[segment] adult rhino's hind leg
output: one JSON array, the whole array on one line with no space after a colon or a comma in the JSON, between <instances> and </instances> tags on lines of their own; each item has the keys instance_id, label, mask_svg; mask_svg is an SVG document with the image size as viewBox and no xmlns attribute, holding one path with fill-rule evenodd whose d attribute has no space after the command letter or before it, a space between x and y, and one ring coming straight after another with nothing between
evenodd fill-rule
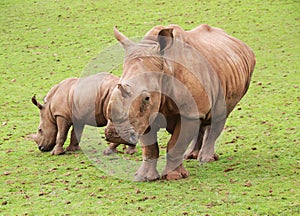
<instances>
[{"instance_id":1,"label":"adult rhino's hind leg","mask_svg":"<svg viewBox=\"0 0 300 216\"><path fill-rule=\"evenodd\" d=\"M224 127L225 123L226 120L221 120L223 121L216 122L212 125L207 126L206 129L203 140L203 144L198 156L198 160L202 163L210 162L218 160L218 156L215 152L215 143L217 139L221 133Z\"/></svg>"},{"instance_id":2,"label":"adult rhino's hind leg","mask_svg":"<svg viewBox=\"0 0 300 216\"><path fill-rule=\"evenodd\" d=\"M203 144L198 156L198 160L202 163L211 162L217 160L218 160L218 156L215 152L215 143L217 139L221 133L224 127L226 121L227 115L226 104L223 93L221 90L218 95L218 97L216 103L212 109L212 115L211 124L206 127L206 130L203 139Z\"/></svg>"},{"instance_id":3,"label":"adult rhino's hind leg","mask_svg":"<svg viewBox=\"0 0 300 216\"><path fill-rule=\"evenodd\" d=\"M71 132L71 138L69 146L66 149L66 151L75 151L80 150L80 148L79 144L84 127L84 125L78 124L75 125L74 124Z\"/></svg>"},{"instance_id":4,"label":"adult rhino's hind leg","mask_svg":"<svg viewBox=\"0 0 300 216\"><path fill-rule=\"evenodd\" d=\"M204 126L200 126L199 132L198 136L194 137L190 146L190 150L189 148L184 155L184 159L197 159L198 157L199 152L202 146L203 139L206 128Z\"/></svg>"},{"instance_id":5,"label":"adult rhino's hind leg","mask_svg":"<svg viewBox=\"0 0 300 216\"><path fill-rule=\"evenodd\" d=\"M167 146L167 163L165 168L162 174L162 179L175 180L188 177L189 173L183 166L182 161L183 163L184 153L188 145L191 141L197 134L199 130L199 120L191 120L181 119L181 121L178 121L173 132L170 140Z\"/></svg>"}]
</instances>

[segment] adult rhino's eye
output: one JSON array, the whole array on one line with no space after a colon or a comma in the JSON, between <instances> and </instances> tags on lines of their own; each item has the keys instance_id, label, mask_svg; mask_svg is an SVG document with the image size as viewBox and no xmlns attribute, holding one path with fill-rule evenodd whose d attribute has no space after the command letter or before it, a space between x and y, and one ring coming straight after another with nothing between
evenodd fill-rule
<instances>
[{"instance_id":1,"label":"adult rhino's eye","mask_svg":"<svg viewBox=\"0 0 300 216\"><path fill-rule=\"evenodd\" d=\"M143 97L142 101L143 101L140 108L140 112L145 112L143 111L147 110L149 104L150 98L151 97L147 95Z\"/></svg>"},{"instance_id":2,"label":"adult rhino's eye","mask_svg":"<svg viewBox=\"0 0 300 216\"><path fill-rule=\"evenodd\" d=\"M42 133L42 129L40 127L38 130L39 133Z\"/></svg>"},{"instance_id":3,"label":"adult rhino's eye","mask_svg":"<svg viewBox=\"0 0 300 216\"><path fill-rule=\"evenodd\" d=\"M150 100L150 96L149 92L144 91L142 94L142 99L144 103L144 104L148 104Z\"/></svg>"},{"instance_id":4,"label":"adult rhino's eye","mask_svg":"<svg viewBox=\"0 0 300 216\"><path fill-rule=\"evenodd\" d=\"M149 96L146 96L144 99L145 102L149 102L150 98Z\"/></svg>"}]
</instances>

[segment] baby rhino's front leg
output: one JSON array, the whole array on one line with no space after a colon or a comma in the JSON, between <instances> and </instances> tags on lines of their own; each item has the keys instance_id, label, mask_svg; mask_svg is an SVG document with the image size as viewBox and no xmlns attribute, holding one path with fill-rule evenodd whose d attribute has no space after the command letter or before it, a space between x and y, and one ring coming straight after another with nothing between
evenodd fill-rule
<instances>
[{"instance_id":1,"label":"baby rhino's front leg","mask_svg":"<svg viewBox=\"0 0 300 216\"><path fill-rule=\"evenodd\" d=\"M59 116L56 119L57 123L58 131L56 139L56 144L54 148L51 153L53 155L60 155L65 153L64 149L63 148L64 143L67 137L68 131L71 125L68 120L63 117Z\"/></svg>"}]
</instances>

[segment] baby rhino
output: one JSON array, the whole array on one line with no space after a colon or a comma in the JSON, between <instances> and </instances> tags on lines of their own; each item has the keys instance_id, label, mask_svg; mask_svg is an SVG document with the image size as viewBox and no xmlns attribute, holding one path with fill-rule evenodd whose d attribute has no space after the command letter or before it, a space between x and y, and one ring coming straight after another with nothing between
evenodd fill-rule
<instances>
[{"instance_id":1,"label":"baby rhino","mask_svg":"<svg viewBox=\"0 0 300 216\"><path fill-rule=\"evenodd\" d=\"M69 78L54 86L48 93L44 100L44 105L40 104L33 95L32 99L32 103L38 107L40 111L40 122L37 134L33 135L33 138L41 151L52 151L51 154L56 155L63 154L64 150L63 146L70 128L72 126L70 145L65 149L68 151L80 150L79 143L85 125L97 126L98 127L105 126L107 123L106 110L111 93L119 81L119 78L109 73L98 73L98 74L82 78ZM104 151L105 155L116 151L116 147L119 145L111 142L109 148ZM126 153L131 154L136 151L134 147L130 146L126 149ZM120 140L120 143L128 144L124 141Z\"/></svg>"}]
</instances>

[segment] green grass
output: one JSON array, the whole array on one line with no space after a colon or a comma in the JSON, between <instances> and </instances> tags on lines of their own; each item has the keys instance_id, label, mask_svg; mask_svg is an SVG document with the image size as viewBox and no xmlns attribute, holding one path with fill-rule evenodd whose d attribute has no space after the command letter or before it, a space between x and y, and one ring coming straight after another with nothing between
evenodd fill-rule
<instances>
[{"instance_id":1,"label":"green grass","mask_svg":"<svg viewBox=\"0 0 300 216\"><path fill-rule=\"evenodd\" d=\"M221 0L204 1L123 1L30 1L11 0L0 2L0 62L1 84L0 99L0 215L296 215L300 214L299 153L300 97L299 63L300 45L300 1L285 0L263 1L254 0L238 1ZM104 172L103 166L95 163L82 151L57 157L38 151L37 146L26 136L36 131L39 122L38 111L29 101L34 93L41 100L53 85L68 77L81 76L89 62L108 47L116 44L113 34L113 26L118 25L120 30L130 37L141 36L155 25L165 25L176 23L189 30L202 22L225 29L228 33L246 42L256 52L257 64L249 91L228 119L225 130L218 142L217 151L220 155L220 160L200 167L196 161L186 161L185 165L190 172L190 178L177 181L160 181L149 183L138 183ZM167 135L161 135L160 143L163 149L167 140ZM140 150L136 156L131 157L132 162L141 159Z\"/></svg>"}]
</instances>

